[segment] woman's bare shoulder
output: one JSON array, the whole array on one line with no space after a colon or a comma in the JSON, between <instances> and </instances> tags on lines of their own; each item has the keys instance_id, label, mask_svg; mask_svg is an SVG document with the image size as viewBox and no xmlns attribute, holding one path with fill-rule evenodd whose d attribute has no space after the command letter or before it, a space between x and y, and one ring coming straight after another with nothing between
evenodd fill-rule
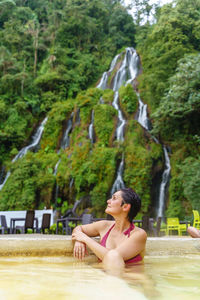
<instances>
[{"instance_id":1,"label":"woman's bare shoulder","mask_svg":"<svg viewBox=\"0 0 200 300\"><path fill-rule=\"evenodd\" d=\"M94 223L94 224L100 228L103 228L112 226L115 222L116 221L105 220L101 220Z\"/></svg>"},{"instance_id":2,"label":"woman's bare shoulder","mask_svg":"<svg viewBox=\"0 0 200 300\"><path fill-rule=\"evenodd\" d=\"M146 231L141 228L137 227L135 227L131 234L132 236L136 236L142 238L146 240L147 239L147 235Z\"/></svg>"},{"instance_id":3,"label":"woman's bare shoulder","mask_svg":"<svg viewBox=\"0 0 200 300\"><path fill-rule=\"evenodd\" d=\"M95 222L95 226L99 228L98 229L100 233L100 234L104 234L115 222L115 221L106 220L103 220Z\"/></svg>"}]
</instances>

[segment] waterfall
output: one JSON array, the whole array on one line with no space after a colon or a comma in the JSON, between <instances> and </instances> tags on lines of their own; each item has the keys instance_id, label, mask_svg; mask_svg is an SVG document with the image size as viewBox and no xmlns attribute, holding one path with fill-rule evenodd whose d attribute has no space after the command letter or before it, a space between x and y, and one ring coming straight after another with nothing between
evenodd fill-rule
<instances>
[{"instance_id":1,"label":"waterfall","mask_svg":"<svg viewBox=\"0 0 200 300\"><path fill-rule=\"evenodd\" d=\"M159 197L157 212L157 218L159 217L163 217L164 214L165 204L166 188L169 182L170 176L170 169L171 171L170 161L167 150L165 146L163 146L164 155L165 159L165 167L164 171L162 175L162 181L160 186Z\"/></svg>"},{"instance_id":2,"label":"waterfall","mask_svg":"<svg viewBox=\"0 0 200 300\"><path fill-rule=\"evenodd\" d=\"M166 194L167 186L169 182L170 174L170 169L171 169L170 165L170 161L167 150L165 146L163 146L163 150L165 159L165 167L164 171L162 175L162 180L160 185L158 202L158 206L156 209L156 217L163 217L164 213L165 203ZM142 102L138 93L137 92L139 104L139 113L137 121L148 131L151 129L150 126L150 122L147 115L147 105ZM159 141L153 136L152 135L153 140L157 143L159 143Z\"/></svg>"},{"instance_id":3,"label":"waterfall","mask_svg":"<svg viewBox=\"0 0 200 300\"><path fill-rule=\"evenodd\" d=\"M73 118L74 112L72 112L70 118L67 122L67 127L62 139L61 144L61 148L63 149L67 149L65 148L69 147L70 144L70 140L69 135L72 129L73 122Z\"/></svg>"},{"instance_id":4,"label":"waterfall","mask_svg":"<svg viewBox=\"0 0 200 300\"><path fill-rule=\"evenodd\" d=\"M170 165L170 161L167 150L165 146L163 146L163 150L165 159L165 168L163 173L159 191L158 206L156 209L156 217L163 217L164 213L165 205L166 192L170 177L170 169L171 169ZM137 121L148 131L151 129L150 126L150 122L147 115L147 105L142 102L138 93L137 92L139 104L139 113ZM153 140L157 143L161 143L153 136L152 135Z\"/></svg>"},{"instance_id":5,"label":"waterfall","mask_svg":"<svg viewBox=\"0 0 200 300\"><path fill-rule=\"evenodd\" d=\"M102 90L106 89L108 77L108 72L104 72L99 84L98 83L97 88L104 89Z\"/></svg>"},{"instance_id":6,"label":"waterfall","mask_svg":"<svg viewBox=\"0 0 200 300\"><path fill-rule=\"evenodd\" d=\"M112 104L114 108L118 111L118 122L116 130L116 139L123 142L124 138L124 129L126 122L120 109L119 104L119 98L118 91L121 86L126 85L133 82L134 79L138 76L139 72L140 60L138 55L136 51L132 48L126 48L126 52L121 65L115 75L113 82L114 99ZM163 147L164 154L165 158L165 168L162 177L162 181L160 187L159 198L158 202L157 215L159 216L163 216L164 210L167 185L169 181L170 173L170 162L169 157L167 151L165 147ZM147 105L143 103L140 96L137 92L139 107L137 120L143 128L150 132L151 129L151 124L148 118ZM124 159L122 155L122 159L118 169L116 178L111 190L111 195L120 188L124 187L124 183L122 177L124 166ZM107 87L107 83L110 73L113 71L120 56L118 54L113 60L110 67L109 71L104 73L97 87L104 89ZM152 135L153 140L157 143L160 142Z\"/></svg>"},{"instance_id":7,"label":"waterfall","mask_svg":"<svg viewBox=\"0 0 200 300\"><path fill-rule=\"evenodd\" d=\"M40 140L41 139L45 124L46 124L48 118L46 117L42 122L41 124L36 131L32 138L32 142L31 144L27 146L22 148L14 158L13 157L12 163L16 161L20 158L21 158L26 155L26 154L29 150L33 150L37 148L39 144ZM0 186L0 190L2 190L2 189L10 175L11 174L10 171L8 171L5 178L3 182Z\"/></svg>"},{"instance_id":8,"label":"waterfall","mask_svg":"<svg viewBox=\"0 0 200 300\"><path fill-rule=\"evenodd\" d=\"M74 112L72 112L69 119L68 119L65 132L64 133L61 141L60 148L57 153L59 154L60 153L60 149L65 149L70 146L70 139L69 135L72 130L73 122L73 120ZM57 200L59 192L59 186L56 182L55 195L55 209L56 211L57 204ZM56 176L59 164L60 164L61 160L62 159L59 159L55 166L54 170L53 175ZM78 119L77 121L79 124L80 120L79 116L78 114Z\"/></svg>"},{"instance_id":9,"label":"waterfall","mask_svg":"<svg viewBox=\"0 0 200 300\"><path fill-rule=\"evenodd\" d=\"M138 74L139 57L137 53L134 48L126 48L125 55L122 62L113 79L113 83L114 99L112 105L117 110L118 114L118 122L116 130L116 137L117 141L124 142L124 130L126 122L124 118L121 110L119 104L119 95L118 91L121 86L130 83L135 79ZM119 167L117 171L117 176L112 187L111 192L112 193L125 186L122 178L124 166L124 158L122 155L122 159L120 163ZM122 54L117 54L111 63L110 68L108 72L104 72L99 84L97 88L105 89L107 87L107 83L109 76L114 69L121 55Z\"/></svg>"},{"instance_id":10,"label":"waterfall","mask_svg":"<svg viewBox=\"0 0 200 300\"><path fill-rule=\"evenodd\" d=\"M53 175L56 176L59 164L60 164L61 159L59 159L55 166L54 170Z\"/></svg>"},{"instance_id":11,"label":"waterfall","mask_svg":"<svg viewBox=\"0 0 200 300\"><path fill-rule=\"evenodd\" d=\"M92 145L95 141L94 132L94 110L92 110L92 113L91 122L89 126L89 140L90 138Z\"/></svg>"},{"instance_id":12,"label":"waterfall","mask_svg":"<svg viewBox=\"0 0 200 300\"><path fill-rule=\"evenodd\" d=\"M118 56L117 54L111 63L110 68L108 71L109 72L104 72L98 85L97 84L97 88L99 88L103 90L107 88L107 81L110 74L114 69L118 60L118 59L121 55L122 54L118 54Z\"/></svg>"},{"instance_id":13,"label":"waterfall","mask_svg":"<svg viewBox=\"0 0 200 300\"><path fill-rule=\"evenodd\" d=\"M46 117L38 128L36 132L33 137L32 143L29 145L21 149L19 152L12 161L13 162L14 162L25 155L26 155L27 151L32 150L34 150L39 144L44 128L44 127L46 123L48 118Z\"/></svg>"},{"instance_id":14,"label":"waterfall","mask_svg":"<svg viewBox=\"0 0 200 300\"><path fill-rule=\"evenodd\" d=\"M1 191L6 182L9 177L11 173L12 172L8 171L4 180L2 183L1 185L0 183L0 191Z\"/></svg>"},{"instance_id":15,"label":"waterfall","mask_svg":"<svg viewBox=\"0 0 200 300\"><path fill-rule=\"evenodd\" d=\"M70 146L70 140L69 135L72 129L73 121L74 112L72 112L70 117L68 121L67 120L67 124L66 129L64 133L61 141L60 148L65 149ZM60 159L59 159L55 166L54 171L53 175L54 174L55 175L57 174L57 170L60 162L62 160ZM60 152L60 150L58 150L58 155Z\"/></svg>"},{"instance_id":16,"label":"waterfall","mask_svg":"<svg viewBox=\"0 0 200 300\"><path fill-rule=\"evenodd\" d=\"M149 122L147 114L147 104L144 104L140 98L139 93L137 93L139 104L139 114L137 120L140 124L142 126L147 130L149 131L150 129Z\"/></svg>"},{"instance_id":17,"label":"waterfall","mask_svg":"<svg viewBox=\"0 0 200 300\"><path fill-rule=\"evenodd\" d=\"M125 187L122 177L122 176L124 169L124 157L123 155L117 172L117 176L115 181L112 187L111 192L111 196L117 191L120 189Z\"/></svg>"},{"instance_id":18,"label":"waterfall","mask_svg":"<svg viewBox=\"0 0 200 300\"><path fill-rule=\"evenodd\" d=\"M119 97L119 93L117 92L115 92L114 96L114 100L112 104L114 108L118 111L118 123L116 131L116 137L118 141L122 141L123 143L124 139L124 129L126 122L126 121L123 117L122 111L121 111L118 103Z\"/></svg>"},{"instance_id":19,"label":"waterfall","mask_svg":"<svg viewBox=\"0 0 200 300\"><path fill-rule=\"evenodd\" d=\"M112 104L114 108L118 111L118 122L116 132L116 137L118 141L124 141L124 130L126 122L124 118L121 110L118 103L119 99L119 95L118 91L120 87L124 84L125 85L132 82L136 77L138 73L138 66L137 68L139 59L137 54L135 50L132 48L126 48L126 52L123 61L114 78L113 87L114 95L114 99ZM123 180L124 162L124 157L123 155L119 166L119 167L117 171L117 175L111 190L111 195L118 190L125 187Z\"/></svg>"}]
</instances>

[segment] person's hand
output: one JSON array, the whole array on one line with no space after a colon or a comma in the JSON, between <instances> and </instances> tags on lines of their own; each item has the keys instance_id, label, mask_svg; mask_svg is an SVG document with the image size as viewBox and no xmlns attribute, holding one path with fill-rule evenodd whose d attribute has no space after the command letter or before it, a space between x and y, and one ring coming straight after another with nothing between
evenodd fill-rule
<instances>
[{"instance_id":1,"label":"person's hand","mask_svg":"<svg viewBox=\"0 0 200 300\"><path fill-rule=\"evenodd\" d=\"M89 237L84 233L81 231L77 231L73 233L72 234L72 239L73 241L77 241L85 243L87 238Z\"/></svg>"},{"instance_id":2,"label":"person's hand","mask_svg":"<svg viewBox=\"0 0 200 300\"><path fill-rule=\"evenodd\" d=\"M81 260L88 254L87 251L86 246L83 242L75 241L73 252L74 257Z\"/></svg>"}]
</instances>

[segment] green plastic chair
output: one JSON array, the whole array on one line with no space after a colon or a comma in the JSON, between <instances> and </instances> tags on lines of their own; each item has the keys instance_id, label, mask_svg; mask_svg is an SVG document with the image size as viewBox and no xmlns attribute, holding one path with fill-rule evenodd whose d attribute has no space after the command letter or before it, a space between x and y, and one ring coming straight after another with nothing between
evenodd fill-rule
<instances>
[{"instance_id":1,"label":"green plastic chair","mask_svg":"<svg viewBox=\"0 0 200 300\"><path fill-rule=\"evenodd\" d=\"M194 228L200 229L200 219L199 212L197 210L193 210L193 216L194 218L193 223L193 227L196 227Z\"/></svg>"},{"instance_id":2,"label":"green plastic chair","mask_svg":"<svg viewBox=\"0 0 200 300\"><path fill-rule=\"evenodd\" d=\"M182 236L182 233L187 231L187 227L186 224L180 224L179 222L179 218L177 217L173 218L167 218L167 228L166 232L168 236L169 235L171 231L177 231L179 236Z\"/></svg>"}]
</instances>

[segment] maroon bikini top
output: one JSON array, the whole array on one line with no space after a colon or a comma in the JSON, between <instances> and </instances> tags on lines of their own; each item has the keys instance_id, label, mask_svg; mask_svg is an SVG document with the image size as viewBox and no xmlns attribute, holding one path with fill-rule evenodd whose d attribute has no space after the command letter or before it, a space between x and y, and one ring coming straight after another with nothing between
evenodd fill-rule
<instances>
[{"instance_id":1,"label":"maroon bikini top","mask_svg":"<svg viewBox=\"0 0 200 300\"><path fill-rule=\"evenodd\" d=\"M101 245L106 248L106 242L109 235L111 231L115 225L115 223L114 223L103 237L100 243L100 245ZM142 258L140 254L139 254L134 257L125 261L126 264L138 262L142 260ZM135 227L133 223L131 223L129 228L125 231L124 230L124 235L128 235L128 237L130 237L130 233Z\"/></svg>"}]
</instances>

